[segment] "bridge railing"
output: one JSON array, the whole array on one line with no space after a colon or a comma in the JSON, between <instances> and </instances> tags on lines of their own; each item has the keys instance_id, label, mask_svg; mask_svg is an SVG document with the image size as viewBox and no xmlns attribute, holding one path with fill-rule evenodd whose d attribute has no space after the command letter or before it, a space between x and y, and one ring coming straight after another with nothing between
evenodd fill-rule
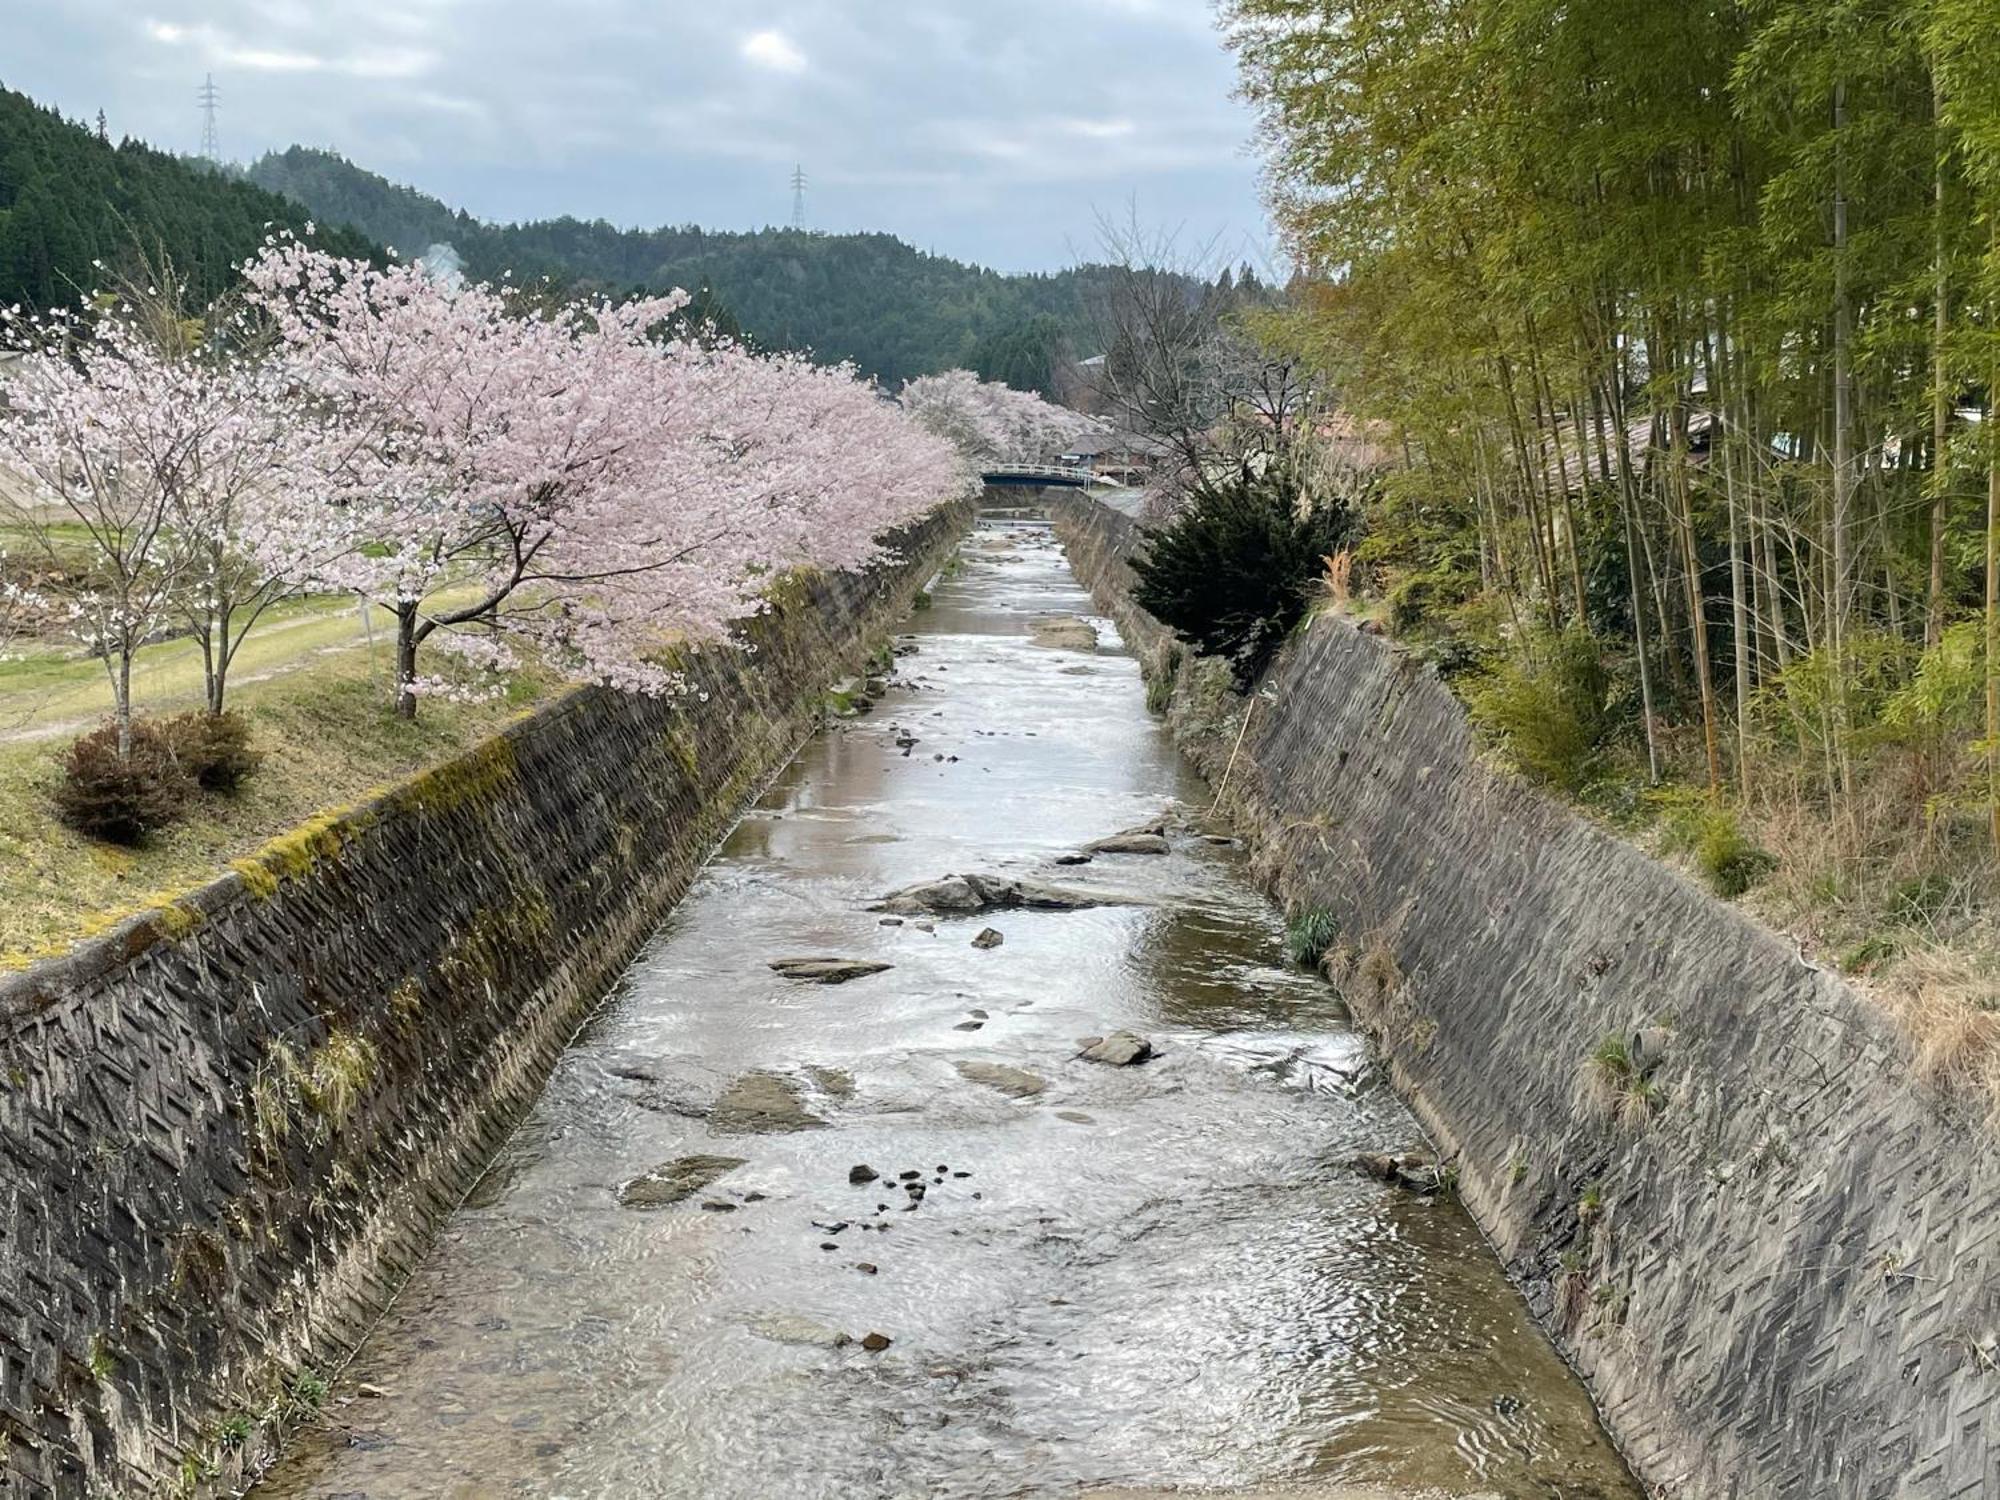
<instances>
[{"instance_id":1,"label":"bridge railing","mask_svg":"<svg viewBox=\"0 0 2000 1500\"><path fill-rule=\"evenodd\" d=\"M988 482L1012 482L1016 483L1036 481L1075 486L1086 486L1102 482L1111 482L1087 468L1052 465L1008 464L989 466L982 471L982 477Z\"/></svg>"}]
</instances>

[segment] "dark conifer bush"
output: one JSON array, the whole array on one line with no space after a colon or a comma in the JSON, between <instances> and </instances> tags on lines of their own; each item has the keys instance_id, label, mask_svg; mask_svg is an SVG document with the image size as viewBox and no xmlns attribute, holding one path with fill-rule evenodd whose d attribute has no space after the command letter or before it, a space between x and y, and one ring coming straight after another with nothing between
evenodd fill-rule
<instances>
[{"instance_id":1,"label":"dark conifer bush","mask_svg":"<svg viewBox=\"0 0 2000 1500\"><path fill-rule=\"evenodd\" d=\"M1355 530L1354 512L1345 505L1304 508L1294 477L1281 466L1261 475L1241 470L1225 478L1204 480L1170 523L1148 533L1146 554L1134 560L1134 599L1200 653L1226 658L1240 691L1255 681L1304 612L1326 557L1348 544Z\"/></svg>"},{"instance_id":2,"label":"dark conifer bush","mask_svg":"<svg viewBox=\"0 0 2000 1500\"><path fill-rule=\"evenodd\" d=\"M168 721L165 728L166 737L183 770L204 790L228 794L235 792L261 762L263 755L251 747L249 723L234 710L211 712L204 709L187 712Z\"/></svg>"},{"instance_id":3,"label":"dark conifer bush","mask_svg":"<svg viewBox=\"0 0 2000 1500\"><path fill-rule=\"evenodd\" d=\"M130 754L120 758L116 723L109 722L74 741L63 757L63 777L55 789L56 806L63 821L84 835L123 845L138 845L151 833L173 821L185 807L195 787L192 779L179 763L166 736L155 724L136 719L131 726Z\"/></svg>"}]
</instances>

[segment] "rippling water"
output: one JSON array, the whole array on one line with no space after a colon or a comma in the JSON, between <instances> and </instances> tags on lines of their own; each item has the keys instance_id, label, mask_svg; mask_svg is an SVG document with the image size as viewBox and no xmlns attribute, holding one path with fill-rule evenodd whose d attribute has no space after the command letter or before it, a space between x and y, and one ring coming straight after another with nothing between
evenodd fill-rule
<instances>
[{"instance_id":1,"label":"rippling water","mask_svg":"<svg viewBox=\"0 0 2000 1500\"><path fill-rule=\"evenodd\" d=\"M1091 610L1044 525L1028 516L990 513L912 627L885 702L813 742L749 814L554 1076L545 1095L337 1386L328 1419L258 1491L265 1496L654 1496L680 1500L1068 1495L1109 1486L1217 1489L1298 1482L1323 1495L1350 1483L1579 1500L1637 1497L1577 1384L1532 1324L1462 1211L1365 1180L1347 1164L1356 1151L1415 1144L1417 1130L1393 1096L1370 1085L1365 1050L1332 990L1283 966L1279 918L1246 881L1237 851L1203 834L1204 790L1145 711L1138 673L1104 620L1096 654L1033 644L1031 619ZM1026 876L1137 897L1136 904L882 925L866 904L898 885L965 870ZM706 1111L745 1072L785 1077L819 1127L753 1136L712 1132ZM644 1211L619 1205L621 1183L694 1153L745 1159L687 1202ZM1173 853L1053 867L1056 855L1167 812L1183 820ZM800 953L878 958L894 968L836 987L783 981L766 961ZM1078 1039L1123 1026L1144 1032L1162 1051L1148 1066L1114 1070L1077 1059ZM998 1062L1036 1075L1044 1092L1016 1098L960 1075L956 1062ZM858 1163L925 1182L919 1207L889 1183L849 1184ZM979 951L968 940L989 924L1005 944Z\"/></svg>"}]
</instances>

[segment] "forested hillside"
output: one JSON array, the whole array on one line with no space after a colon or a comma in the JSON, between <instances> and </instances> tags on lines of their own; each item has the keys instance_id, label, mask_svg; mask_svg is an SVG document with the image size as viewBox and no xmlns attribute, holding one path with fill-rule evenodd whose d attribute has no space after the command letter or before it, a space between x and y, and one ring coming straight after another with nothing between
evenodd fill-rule
<instances>
[{"instance_id":1,"label":"forested hillside","mask_svg":"<svg viewBox=\"0 0 2000 1500\"><path fill-rule=\"evenodd\" d=\"M469 275L489 279L505 271L616 290L635 287L709 289L753 338L773 346L810 348L826 359L848 359L892 384L922 374L962 365L1025 388L1047 388L1051 362L1086 344L1084 294L1090 272L1009 276L920 251L888 234L831 235L783 229L721 233L690 226L635 230L571 218L509 225L490 225L324 151L295 148L263 157L248 170L251 182L294 199L324 222L347 224L406 255L446 242L462 257Z\"/></svg>"},{"instance_id":2,"label":"forested hillside","mask_svg":"<svg viewBox=\"0 0 2000 1500\"><path fill-rule=\"evenodd\" d=\"M95 130L70 122L19 93L0 88L0 306L48 307L71 302L106 279L93 261L113 268L137 253L168 260L190 283L191 294L206 300L227 286L236 265L256 251L270 223L301 227L309 215L293 202L245 182L234 181L130 139L115 144ZM334 231L323 242L341 253L368 254L369 244L351 231Z\"/></svg>"}]
</instances>

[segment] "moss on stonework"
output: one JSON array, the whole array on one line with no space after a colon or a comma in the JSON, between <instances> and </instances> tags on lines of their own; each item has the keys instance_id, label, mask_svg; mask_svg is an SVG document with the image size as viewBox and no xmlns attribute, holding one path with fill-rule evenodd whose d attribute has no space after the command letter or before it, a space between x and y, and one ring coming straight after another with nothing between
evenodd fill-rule
<instances>
[{"instance_id":1,"label":"moss on stonework","mask_svg":"<svg viewBox=\"0 0 2000 1500\"><path fill-rule=\"evenodd\" d=\"M201 928L206 923L206 915L201 909L187 902L174 902L152 913L152 923L163 939L178 942Z\"/></svg>"},{"instance_id":2,"label":"moss on stonework","mask_svg":"<svg viewBox=\"0 0 2000 1500\"><path fill-rule=\"evenodd\" d=\"M524 886L509 899L478 912L452 935L435 964L435 972L448 988L462 992L491 982L499 976L506 958L539 948L553 930L555 916L542 889Z\"/></svg>"},{"instance_id":3,"label":"moss on stonework","mask_svg":"<svg viewBox=\"0 0 2000 1500\"><path fill-rule=\"evenodd\" d=\"M685 777L691 782L696 779L699 767L699 760L692 726L683 718L677 715L675 721L666 732L664 740L669 755Z\"/></svg>"},{"instance_id":4,"label":"moss on stonework","mask_svg":"<svg viewBox=\"0 0 2000 1500\"><path fill-rule=\"evenodd\" d=\"M342 808L319 814L272 840L251 856L231 862L249 894L258 901L269 899L284 882L302 877L323 862L337 857L353 837L374 824L377 815L365 809Z\"/></svg>"},{"instance_id":5,"label":"moss on stonework","mask_svg":"<svg viewBox=\"0 0 2000 1500\"><path fill-rule=\"evenodd\" d=\"M483 801L513 783L518 771L514 739L499 734L462 756L415 778L392 795L391 801L398 809L448 812L472 802Z\"/></svg>"},{"instance_id":6,"label":"moss on stonework","mask_svg":"<svg viewBox=\"0 0 2000 1500\"><path fill-rule=\"evenodd\" d=\"M260 901L266 900L276 893L279 883L277 875L266 868L260 859L252 857L231 861L231 867L240 877L247 892L253 899Z\"/></svg>"}]
</instances>

